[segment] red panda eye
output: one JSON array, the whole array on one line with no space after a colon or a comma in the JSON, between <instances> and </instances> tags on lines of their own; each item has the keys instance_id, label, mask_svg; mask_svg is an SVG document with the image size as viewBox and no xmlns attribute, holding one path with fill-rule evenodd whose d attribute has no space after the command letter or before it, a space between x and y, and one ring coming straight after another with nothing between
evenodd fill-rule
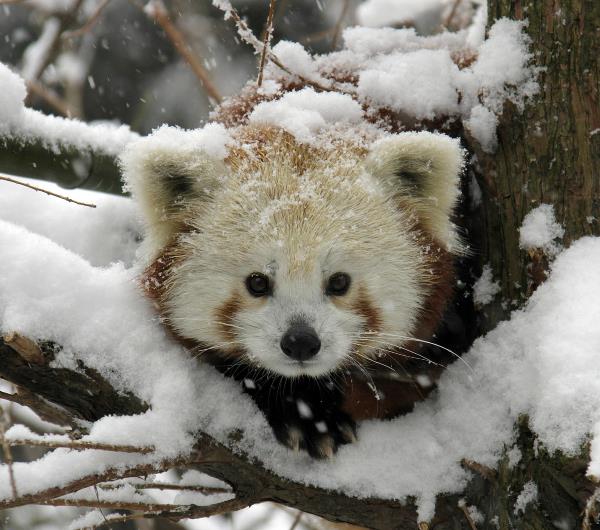
<instances>
[{"instance_id":1,"label":"red panda eye","mask_svg":"<svg viewBox=\"0 0 600 530\"><path fill-rule=\"evenodd\" d=\"M326 294L328 295L341 296L347 293L349 289L351 282L351 278L347 273L343 273L339 272L332 275L328 280L326 288Z\"/></svg>"},{"instance_id":2,"label":"red panda eye","mask_svg":"<svg viewBox=\"0 0 600 530\"><path fill-rule=\"evenodd\" d=\"M263 296L269 293L270 289L270 283L269 278L265 275L261 273L256 272L251 274L247 277L245 282L247 289L252 296L259 297Z\"/></svg>"}]
</instances>

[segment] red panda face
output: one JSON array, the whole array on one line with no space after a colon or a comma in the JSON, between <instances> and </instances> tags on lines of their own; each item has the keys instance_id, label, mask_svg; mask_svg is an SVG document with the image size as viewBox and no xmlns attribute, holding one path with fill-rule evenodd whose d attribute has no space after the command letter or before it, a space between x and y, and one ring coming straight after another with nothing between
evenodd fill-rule
<instances>
[{"instance_id":1,"label":"red panda face","mask_svg":"<svg viewBox=\"0 0 600 530\"><path fill-rule=\"evenodd\" d=\"M170 171L153 171L158 181L144 184L143 178L129 176L134 192L143 200L165 203L157 216L154 204L148 225L155 235L154 258L167 243L173 263L160 283L160 308L175 333L200 345L198 351L209 350L287 377L324 375L352 365L363 364L379 352L402 346L415 332L432 283L431 259L435 259L423 241L439 241L443 245L455 244L449 214L457 194L456 181L461 162L460 149L450 139L434 140L435 135L406 135L400 143L383 143L369 155L351 145L314 154L279 134L257 157L240 158L227 165L202 158L198 153L154 155L153 163ZM449 177L440 183L429 182L436 171ZM140 159L131 154L128 167L140 169ZM144 191L152 187L159 192L151 196ZM160 179L178 186L162 186ZM183 170L172 172L183 161Z\"/></svg>"}]
</instances>

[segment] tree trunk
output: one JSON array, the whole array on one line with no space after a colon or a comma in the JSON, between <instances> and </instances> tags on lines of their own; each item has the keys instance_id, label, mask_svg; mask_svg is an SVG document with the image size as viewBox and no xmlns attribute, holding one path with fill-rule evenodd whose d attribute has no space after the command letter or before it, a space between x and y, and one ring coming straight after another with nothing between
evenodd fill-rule
<instances>
[{"instance_id":1,"label":"tree trunk","mask_svg":"<svg viewBox=\"0 0 600 530\"><path fill-rule=\"evenodd\" d=\"M542 68L539 75L540 93L521 113L511 104L507 104L498 129L498 150L492 155L483 153L474 140L470 146L476 153L479 161L478 180L482 193L480 216L472 221L481 227L478 243L482 264L489 263L502 288L501 295L485 309L484 330L491 329L529 296L543 277L546 260L540 253L527 253L519 248L519 229L525 215L533 208L543 203L554 205L557 220L565 227L564 245L583 236L600 234L600 60L600 3L596 0L489 0L489 24L501 17L528 21L527 33L531 37L535 63Z\"/></svg>"}]
</instances>

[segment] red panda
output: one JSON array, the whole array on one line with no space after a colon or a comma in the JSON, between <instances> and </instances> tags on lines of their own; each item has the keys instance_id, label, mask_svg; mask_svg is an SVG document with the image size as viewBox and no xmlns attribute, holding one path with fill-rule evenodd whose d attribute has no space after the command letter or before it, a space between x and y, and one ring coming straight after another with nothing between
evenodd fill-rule
<instances>
[{"instance_id":1,"label":"red panda","mask_svg":"<svg viewBox=\"0 0 600 530\"><path fill-rule=\"evenodd\" d=\"M211 133L228 135L224 153L217 156L199 142L161 143L150 137L128 147L122 158L123 174L146 219L148 266L141 281L170 330L190 350L240 382L265 415L279 441L294 450L303 449L316 458L331 457L341 445L355 440L357 421L365 417L394 415L406 405L377 397L368 389L371 366L399 363L405 357L418 357L418 341L430 340L451 297L454 283L453 259L464 250L451 219L459 194L459 181L464 156L458 140L431 132L374 133L371 125L363 130L354 123L338 124L308 140L289 127L250 119L262 101L281 99L298 87L290 87L267 96L248 90L219 109Z\"/></svg>"}]
</instances>

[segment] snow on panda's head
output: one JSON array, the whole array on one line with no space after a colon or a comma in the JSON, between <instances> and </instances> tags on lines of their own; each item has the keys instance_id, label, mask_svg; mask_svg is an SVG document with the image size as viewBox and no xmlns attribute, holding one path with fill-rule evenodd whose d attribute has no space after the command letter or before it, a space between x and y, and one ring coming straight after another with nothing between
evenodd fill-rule
<instances>
[{"instance_id":1,"label":"snow on panda's head","mask_svg":"<svg viewBox=\"0 0 600 530\"><path fill-rule=\"evenodd\" d=\"M430 260L419 233L446 246L458 246L449 218L458 194L458 176L462 166L462 153L456 140L429 133L406 133L390 136L374 145L370 152L341 142L333 151L300 144L281 130L263 130L261 143L232 149L225 162L190 147L161 149L160 145L143 140L126 152L122 161L125 177L145 213L148 230L147 249L152 257L150 289L156 288L160 308L175 333L221 355L233 357L285 376L319 376L359 362L381 350L403 345L417 327L430 282Z\"/></svg>"}]
</instances>

